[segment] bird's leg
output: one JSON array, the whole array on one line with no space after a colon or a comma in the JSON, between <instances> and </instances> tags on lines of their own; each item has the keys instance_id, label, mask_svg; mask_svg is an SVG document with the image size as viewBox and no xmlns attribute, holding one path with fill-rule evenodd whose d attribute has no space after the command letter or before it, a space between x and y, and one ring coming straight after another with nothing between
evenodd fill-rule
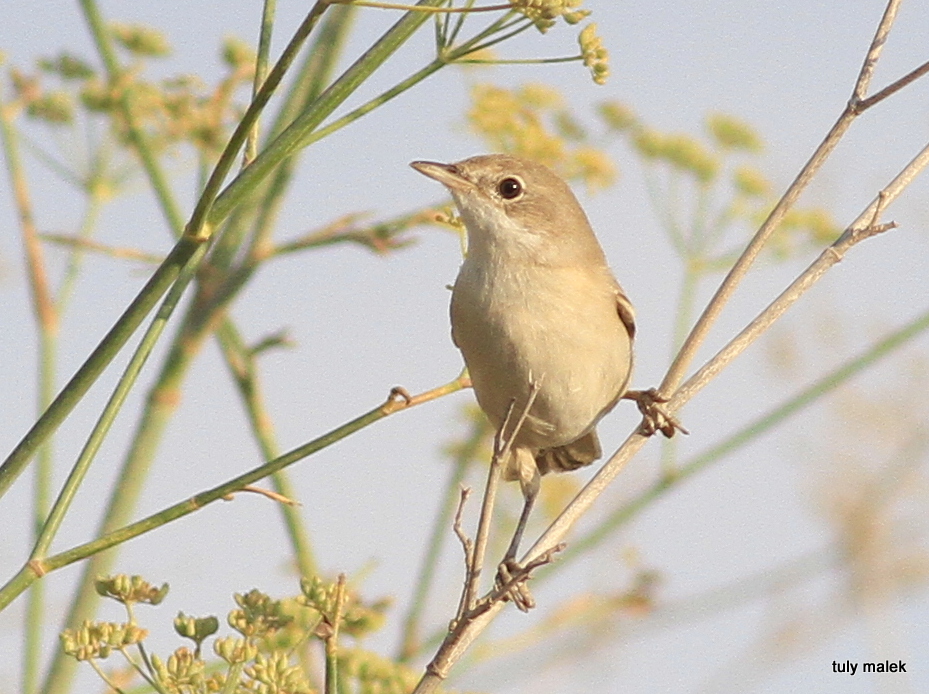
<instances>
[{"instance_id":1,"label":"bird's leg","mask_svg":"<svg viewBox=\"0 0 929 694\"><path fill-rule=\"evenodd\" d=\"M688 430L672 415L665 410L661 405L669 400L664 397L654 388L646 390L628 390L622 395L622 399L633 400L644 417L639 432L645 436L650 436L659 431L668 438L672 437L677 430L684 434L689 434Z\"/></svg>"},{"instance_id":2,"label":"bird's leg","mask_svg":"<svg viewBox=\"0 0 929 694\"><path fill-rule=\"evenodd\" d=\"M493 452L474 545L474 550L469 560L465 586L459 609L459 618L475 607L479 581L488 539L495 496L504 463L511 454L515 454L512 448L513 444L534 402L539 390L539 382L532 380L530 384L530 389L526 403L520 410L516 411L516 399L511 400L502 423L495 434Z\"/></svg>"},{"instance_id":3,"label":"bird's leg","mask_svg":"<svg viewBox=\"0 0 929 694\"><path fill-rule=\"evenodd\" d=\"M528 481L520 480L520 484L524 499L524 505L517 523L517 525L509 546L504 556L503 562L515 561L519 545L532 509L540 490L540 475L537 468L533 466L533 472L532 477Z\"/></svg>"},{"instance_id":4,"label":"bird's leg","mask_svg":"<svg viewBox=\"0 0 929 694\"><path fill-rule=\"evenodd\" d=\"M516 559L520 542L535 501L539 494L541 477L533 459L531 476L527 479L520 478L520 484L524 499L524 504L515 531L508 548L498 568L496 583L498 589L513 584L506 594L520 610L526 612L535 606L535 601L528 589L525 581L528 577L528 573L523 566L518 563Z\"/></svg>"}]
</instances>

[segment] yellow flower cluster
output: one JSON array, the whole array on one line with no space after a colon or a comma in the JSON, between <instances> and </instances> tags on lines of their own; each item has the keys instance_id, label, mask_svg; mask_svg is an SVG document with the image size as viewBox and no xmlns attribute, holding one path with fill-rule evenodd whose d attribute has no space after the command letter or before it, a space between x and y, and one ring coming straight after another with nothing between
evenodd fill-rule
<instances>
[{"instance_id":1,"label":"yellow flower cluster","mask_svg":"<svg viewBox=\"0 0 929 694\"><path fill-rule=\"evenodd\" d=\"M229 74L213 87L208 87L195 77L181 75L156 82L145 79L143 73L148 60L168 55L170 47L161 33L139 26L115 25L112 30L117 42L136 59L119 77L112 79L98 73L85 61L66 53L54 58L39 59L37 72L31 75L15 69L11 73L16 98L13 103L30 117L58 127L73 123L80 105L86 113L109 115L116 135L122 141L128 140L128 128L122 106L130 104L136 124L144 130L153 146L158 150L186 141L210 156L217 156L227 141L229 132L241 115L242 107L233 100L237 91L251 84L255 59L253 50L241 40L228 38L222 48L222 57ZM44 86L50 78L58 82L60 89Z\"/></svg>"},{"instance_id":2,"label":"yellow flower cluster","mask_svg":"<svg viewBox=\"0 0 929 694\"><path fill-rule=\"evenodd\" d=\"M741 120L725 114L713 113L707 119L707 127L714 140L724 149L740 150L748 152L757 153L764 149L761 139L753 129Z\"/></svg>"},{"instance_id":3,"label":"yellow flower cluster","mask_svg":"<svg viewBox=\"0 0 929 694\"><path fill-rule=\"evenodd\" d=\"M66 629L59 635L64 653L80 661L107 658L113 650L120 651L129 646L139 643L148 636L148 631L133 624L108 622L85 621L79 629Z\"/></svg>"},{"instance_id":4,"label":"yellow flower cluster","mask_svg":"<svg viewBox=\"0 0 929 694\"><path fill-rule=\"evenodd\" d=\"M686 134L664 133L646 128L639 128L633 138L633 144L641 155L646 159L657 159L666 161L676 168L693 173L698 180L707 184L716 177L720 164L717 158L696 139Z\"/></svg>"},{"instance_id":5,"label":"yellow flower cluster","mask_svg":"<svg viewBox=\"0 0 929 694\"><path fill-rule=\"evenodd\" d=\"M584 65L590 69L594 82L601 85L605 83L609 75L608 50L603 46L601 37L596 34L596 24L591 23L581 31L578 38Z\"/></svg>"},{"instance_id":6,"label":"yellow flower cluster","mask_svg":"<svg viewBox=\"0 0 929 694\"><path fill-rule=\"evenodd\" d=\"M291 694L312 694L313 690L300 666L290 664L288 654L278 651L267 655L259 653L254 660L253 664L244 668L244 674L258 685L253 691L266 692L287 692Z\"/></svg>"},{"instance_id":7,"label":"yellow flower cluster","mask_svg":"<svg viewBox=\"0 0 929 694\"><path fill-rule=\"evenodd\" d=\"M513 9L523 14L533 21L536 27L543 33L554 25L558 17L562 17L568 24L576 24L590 14L590 10L577 9L583 0L509 0Z\"/></svg>"},{"instance_id":8,"label":"yellow flower cluster","mask_svg":"<svg viewBox=\"0 0 929 694\"><path fill-rule=\"evenodd\" d=\"M565 107L559 93L545 85L531 84L511 90L481 83L472 89L472 106L468 113L468 120L472 129L485 140L491 150L526 157L543 163L567 178L582 181L591 189L599 189L611 185L616 175L615 167L606 153L589 144L587 136Z\"/></svg>"},{"instance_id":9,"label":"yellow flower cluster","mask_svg":"<svg viewBox=\"0 0 929 694\"><path fill-rule=\"evenodd\" d=\"M169 656L167 662L164 661L156 655L152 654L151 661L157 681L165 691L179 694L206 690L206 663L185 647L181 647Z\"/></svg>"}]
</instances>

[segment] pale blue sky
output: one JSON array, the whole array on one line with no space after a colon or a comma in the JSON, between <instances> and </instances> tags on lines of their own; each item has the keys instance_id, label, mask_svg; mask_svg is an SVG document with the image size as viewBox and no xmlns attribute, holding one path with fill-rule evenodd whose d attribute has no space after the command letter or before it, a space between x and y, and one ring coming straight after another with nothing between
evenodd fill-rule
<instances>
[{"instance_id":1,"label":"pale blue sky","mask_svg":"<svg viewBox=\"0 0 929 694\"><path fill-rule=\"evenodd\" d=\"M497 68L478 73L449 69L308 152L278 229L288 237L352 210L388 216L443 199L443 190L406 166L413 159L455 160L482 151L482 143L466 131L467 86L478 79L509 85L543 80L560 88L585 118L601 98L621 99L657 128L698 134L707 112L725 111L752 123L766 140L765 171L780 189L786 186L842 110L884 5L881 0L650 2L587 1L611 55L612 79L598 88L579 64ZM394 384L419 392L456 376L461 361L448 336L447 291L459 264L457 239L439 230L423 229L415 245L385 260L350 246L287 258L264 270L232 311L250 340L287 326L298 347L263 360L267 394L283 449L292 448L378 404ZM831 673L832 660L910 659L916 671L886 691L929 691L925 656L929 603L925 589L895 607L889 618L896 643L876 655L868 623L841 610L842 576L829 575L782 600L759 601L635 634L629 643L542 669L558 652L547 647L517 658L547 676L546 692L872 692L888 682ZM579 590L618 591L626 585L621 548L632 547L663 576L659 597L670 603L776 566L827 545L835 537L815 505L833 460L821 456L830 407L820 406L691 481L641 515L614 544L539 591L540 602L552 604ZM291 468L323 568L364 575L366 596L397 595L389 626L368 645L392 654L410 582L447 470L439 448L462 430L456 415L471 396L466 393L393 417ZM760 347L749 352L683 411L692 435L679 444L685 460L926 308L927 186L923 180L887 213L901 228L856 249L785 320L784 339L797 342L808 364L800 379L777 373ZM226 614L232 593L256 586L279 596L296 590L275 508L256 496L219 504L131 543L120 555L118 570L172 583L167 606L145 615L160 653L175 646L167 625L175 612ZM655 385L665 370L679 269L644 194L641 172L623 147L612 147L621 175L617 186L595 197L581 196L616 274L639 309L637 387ZM189 375L182 406L170 426L138 514L148 514L254 466L260 459L214 345L210 344ZM858 121L802 202L829 207L841 223L848 223L929 138L929 83L921 82ZM0 452L10 451L33 419L35 334L28 311L18 233L4 174L0 190L0 412ZM175 51L158 69L216 75L219 41L228 33L253 40L260 2L102 2L105 17L163 27ZM69 377L134 295L146 275L139 267L92 257L62 328L61 378ZM22 65L63 48L87 56L93 51L76 3L53 1L7 9L0 37L7 64ZM138 409L141 391L128 404L54 548L89 539ZM99 239L163 253L171 246L160 217L141 181L133 194L106 209ZM878 88L926 60L929 12L906 1L873 82ZM765 305L812 256L755 272L715 329L704 358ZM24 555L29 481L24 476L0 505L0 582L16 571ZM826 631L779 663L751 649L757 637L805 600L811 627ZM115 379L113 370L62 428L56 444L61 480ZM45 230L69 232L80 208L59 186L34 178L39 225ZM348 103L371 97L431 57L428 27ZM18 644L23 599L0 615L0 692L17 692ZM537 691L497 661L451 683L456 688L505 692ZM574 52L576 29L561 28L503 49L508 56L559 55ZM445 592L430 608L435 625L449 617L460 581L458 547L451 541L440 585ZM658 446L653 443L619 480L608 506L651 480ZM391 13L364 10L346 56L353 58L396 17ZM613 450L637 422L631 407L623 407L601 424L604 448ZM309 4L280 0L276 30L278 50ZM46 578L53 610L65 609L76 566ZM519 631L533 620L509 609L496 625L495 637ZM869 385L900 381L908 362L898 360L865 379ZM925 362L929 340L924 336L908 354ZM145 371L147 384L161 363L160 350ZM178 197L189 206L191 197L180 177Z\"/></svg>"}]
</instances>

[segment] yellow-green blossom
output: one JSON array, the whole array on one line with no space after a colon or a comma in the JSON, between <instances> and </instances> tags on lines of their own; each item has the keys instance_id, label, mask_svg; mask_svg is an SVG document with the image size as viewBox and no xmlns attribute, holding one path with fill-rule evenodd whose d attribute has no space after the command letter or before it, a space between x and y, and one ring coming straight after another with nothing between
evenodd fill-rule
<instances>
[{"instance_id":1,"label":"yellow-green blossom","mask_svg":"<svg viewBox=\"0 0 929 694\"><path fill-rule=\"evenodd\" d=\"M536 27L543 33L554 25L558 17L562 17L568 24L576 24L590 14L589 10L577 9L583 0L509 0L513 9L523 14L534 22Z\"/></svg>"},{"instance_id":2,"label":"yellow-green blossom","mask_svg":"<svg viewBox=\"0 0 929 694\"><path fill-rule=\"evenodd\" d=\"M608 51L602 44L602 39L596 33L596 24L591 23L580 32L578 39L584 64L590 69L595 84L604 84L609 76Z\"/></svg>"},{"instance_id":3,"label":"yellow-green blossom","mask_svg":"<svg viewBox=\"0 0 929 694\"><path fill-rule=\"evenodd\" d=\"M765 177L756 169L751 167L741 166L736 168L733 174L733 182L738 192L749 197L758 197L766 195L770 192L771 186Z\"/></svg>"},{"instance_id":4,"label":"yellow-green blossom","mask_svg":"<svg viewBox=\"0 0 929 694\"><path fill-rule=\"evenodd\" d=\"M763 147L762 140L750 126L742 121L729 115L717 113L709 116L707 120L707 128L714 139L722 148L755 152L761 151Z\"/></svg>"}]
</instances>

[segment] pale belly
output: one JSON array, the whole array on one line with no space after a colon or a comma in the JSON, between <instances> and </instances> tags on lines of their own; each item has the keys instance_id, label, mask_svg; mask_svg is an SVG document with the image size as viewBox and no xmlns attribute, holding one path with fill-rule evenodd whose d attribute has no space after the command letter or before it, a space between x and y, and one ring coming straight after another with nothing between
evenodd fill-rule
<instances>
[{"instance_id":1,"label":"pale belly","mask_svg":"<svg viewBox=\"0 0 929 694\"><path fill-rule=\"evenodd\" d=\"M477 400L494 425L499 427L513 398L517 415L525 405L533 381L540 387L528 418L515 443L533 448L550 448L570 443L589 431L613 406L626 387L631 365L631 340L617 313L615 296L601 284L565 271L548 269L530 276L508 276L504 281L488 282L485 276L469 275L466 262L457 281L452 303L453 334L468 366Z\"/></svg>"}]
</instances>

